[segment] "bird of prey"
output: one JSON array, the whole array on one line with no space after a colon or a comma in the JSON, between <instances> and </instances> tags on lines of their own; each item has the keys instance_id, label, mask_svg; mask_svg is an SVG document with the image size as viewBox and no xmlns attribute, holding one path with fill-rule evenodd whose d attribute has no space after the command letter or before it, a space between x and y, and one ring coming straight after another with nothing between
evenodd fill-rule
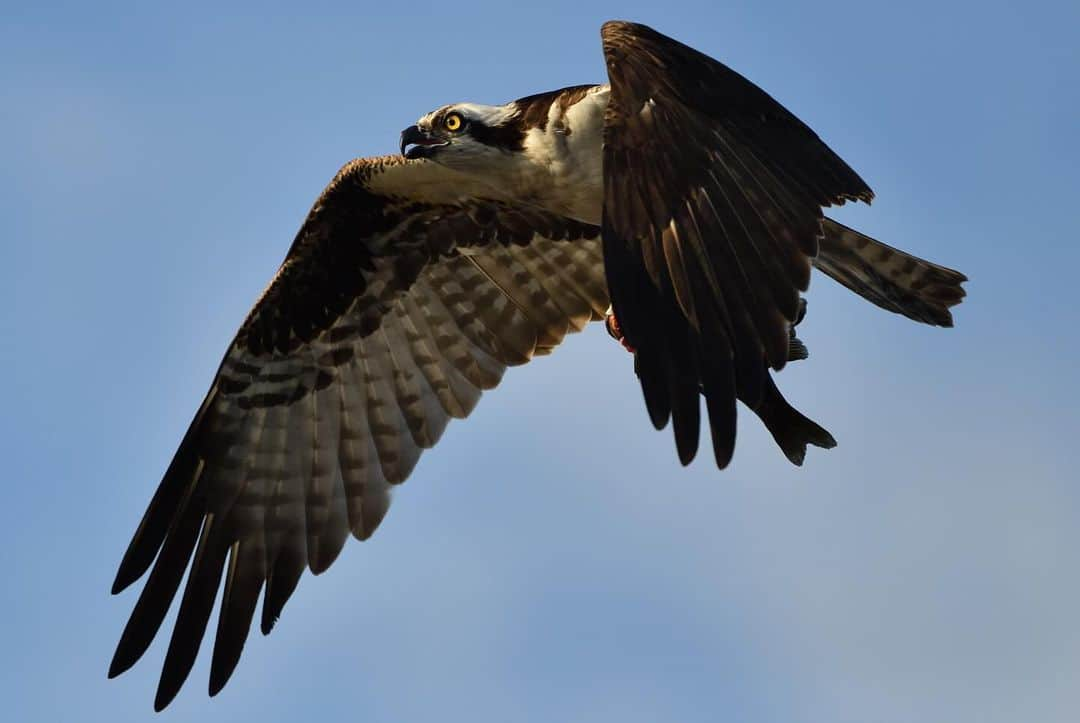
<instances>
[{"instance_id":1,"label":"bird of prey","mask_svg":"<svg viewBox=\"0 0 1080 723\"><path fill-rule=\"evenodd\" d=\"M261 631L269 633L306 567L318 575L334 561L348 536L368 539L388 511L391 488L408 477L423 450L435 445L450 418L464 418L507 369L553 350L567 335L612 312L608 326L632 350L649 417L658 429L671 420L679 459L686 464L697 452L703 395L715 462L724 469L735 449L737 399L759 417L792 463L802 464L807 445L834 447L830 434L788 405L771 376L806 350L793 334L814 267L877 305L930 325L951 326L950 308L962 299L964 275L899 251L823 216L822 207L874 197L866 183L807 126L757 86L716 60L642 25L609 21L600 30L609 84L570 87L494 106L460 102L431 111L401 133L401 155L353 160L342 168L314 203L281 266L237 333L122 559L113 587L116 594L150 571L114 654L109 677L131 668L154 639L190 565L154 704L159 711L175 697L193 665L224 577L209 683L211 696L221 690L237 664L262 593Z\"/></svg>"}]
</instances>

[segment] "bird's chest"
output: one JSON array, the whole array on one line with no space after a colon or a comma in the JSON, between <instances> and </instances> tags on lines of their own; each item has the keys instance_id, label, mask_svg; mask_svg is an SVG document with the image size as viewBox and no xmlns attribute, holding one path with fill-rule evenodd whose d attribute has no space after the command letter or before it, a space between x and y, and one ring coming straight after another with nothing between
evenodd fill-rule
<instances>
[{"instance_id":1,"label":"bird's chest","mask_svg":"<svg viewBox=\"0 0 1080 723\"><path fill-rule=\"evenodd\" d=\"M591 224L600 224L603 194L602 146L603 112L607 97L607 91L590 96L549 120L544 129L534 128L527 134L525 142L524 194L533 197L536 203L551 211Z\"/></svg>"}]
</instances>

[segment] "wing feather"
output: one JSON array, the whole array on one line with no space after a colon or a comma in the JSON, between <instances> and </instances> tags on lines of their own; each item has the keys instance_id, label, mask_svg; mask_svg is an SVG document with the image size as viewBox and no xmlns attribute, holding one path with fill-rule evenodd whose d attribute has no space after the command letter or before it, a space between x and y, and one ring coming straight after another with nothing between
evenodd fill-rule
<instances>
[{"instance_id":1,"label":"wing feather","mask_svg":"<svg viewBox=\"0 0 1080 723\"><path fill-rule=\"evenodd\" d=\"M109 669L109 676L114 677L130 668L144 653L157 633L169 607L172 603L197 542L204 515L200 506L190 503L190 499L184 498L178 504L179 510L159 555L155 561L149 578L124 629ZM196 485L190 485L187 490L189 495Z\"/></svg>"},{"instance_id":2,"label":"wing feather","mask_svg":"<svg viewBox=\"0 0 1080 723\"><path fill-rule=\"evenodd\" d=\"M484 345L489 354L509 366L521 365L531 360L538 343L539 330L534 322L527 317L471 259L466 259L469 266L462 265L454 270L454 274L441 289L445 300L451 308L460 310L463 319L475 320L481 328L477 341Z\"/></svg>"},{"instance_id":3,"label":"wing feather","mask_svg":"<svg viewBox=\"0 0 1080 723\"><path fill-rule=\"evenodd\" d=\"M594 311L587 296L580 293L573 283L560 272L559 268L546 257L535 245L520 247L510 247L508 252L530 278L544 290L547 302L553 305L557 314L568 326L564 332L581 331L594 317Z\"/></svg>"},{"instance_id":4,"label":"wing feather","mask_svg":"<svg viewBox=\"0 0 1080 723\"><path fill-rule=\"evenodd\" d=\"M173 699L187 679L204 636L221 578L228 547L224 540L226 536L213 513L207 513L164 661L154 704L156 712L164 709ZM208 478L205 482L212 483L216 480Z\"/></svg>"},{"instance_id":5,"label":"wing feather","mask_svg":"<svg viewBox=\"0 0 1080 723\"><path fill-rule=\"evenodd\" d=\"M497 386L507 366L522 364L601 315L608 302L597 228L484 195L469 195L460 178L431 163L387 158L353 162L345 167L316 202L282 265L230 345L212 386L125 553L113 589L117 593L153 567L115 652L109 675L118 675L136 662L156 635L191 561L154 704L159 711L174 698L190 672L206 630L218 589L224 585L210 671L210 693L219 692L236 668L262 593L261 631L270 632L306 569L319 574L336 559L350 533L363 540L372 534L389 508L391 486L407 478L423 451L437 442L450 419L468 416L484 390Z\"/></svg>"},{"instance_id":6,"label":"wing feather","mask_svg":"<svg viewBox=\"0 0 1080 723\"><path fill-rule=\"evenodd\" d=\"M442 416L463 419L473 407L478 397L478 390L467 383L459 372L443 358L436 344L434 333L430 332L421 313L412 305L407 305L407 297L399 301L395 309L396 323L414 362L432 396L425 394L425 399L432 399L438 403ZM432 411L433 416L440 413Z\"/></svg>"},{"instance_id":7,"label":"wing feather","mask_svg":"<svg viewBox=\"0 0 1080 723\"><path fill-rule=\"evenodd\" d=\"M422 340L425 347L431 346L432 364L437 366L440 374L446 381L445 393L440 385L434 385L445 410L454 418L463 419L472 411L479 400L482 389L492 388L498 381L498 377L492 382L488 376L481 376L479 367L471 349L479 353L441 305L437 307L429 300L430 292L423 283L418 283L410 294L400 301L409 322L414 328L418 339Z\"/></svg>"},{"instance_id":8,"label":"wing feather","mask_svg":"<svg viewBox=\"0 0 1080 723\"><path fill-rule=\"evenodd\" d=\"M338 447L340 436L340 404L336 390L323 388L309 394L311 419L309 428L310 472L308 476L305 506L307 539L308 565L314 574L319 574L328 568L339 554L348 535L347 514L345 507L344 483L340 469Z\"/></svg>"},{"instance_id":9,"label":"wing feather","mask_svg":"<svg viewBox=\"0 0 1080 723\"><path fill-rule=\"evenodd\" d=\"M591 320L604 320L610 301L609 294L604 278L597 275L590 270L603 267L603 249L599 239L583 240L575 244L555 243L533 244L529 248L548 261L554 267L556 276L566 282L574 297L585 300L592 312ZM555 299L563 298L562 293L555 293Z\"/></svg>"},{"instance_id":10,"label":"wing feather","mask_svg":"<svg viewBox=\"0 0 1080 723\"><path fill-rule=\"evenodd\" d=\"M413 287L409 296L416 299L429 326L436 334L436 341L456 369L464 375L469 382L481 390L492 389L500 382L506 366L497 361L489 351L492 346L485 335L486 329L478 321L470 308L446 303L437 277L446 274L447 269L431 269L427 277Z\"/></svg>"},{"instance_id":11,"label":"wing feather","mask_svg":"<svg viewBox=\"0 0 1080 723\"><path fill-rule=\"evenodd\" d=\"M391 484L400 484L412 470L419 458L420 452L397 405L392 379L393 372L388 352L381 338L369 337L362 342L360 356L366 382L367 413L369 426L383 474Z\"/></svg>"},{"instance_id":12,"label":"wing feather","mask_svg":"<svg viewBox=\"0 0 1080 723\"><path fill-rule=\"evenodd\" d=\"M293 411L285 427L280 468L268 477L273 484L264 526L267 543L267 576L261 625L262 634L267 634L275 623L285 602L295 588L307 564L305 471L310 468L308 448L301 436L306 425L303 417Z\"/></svg>"},{"instance_id":13,"label":"wing feather","mask_svg":"<svg viewBox=\"0 0 1080 723\"><path fill-rule=\"evenodd\" d=\"M734 395L756 409L766 388L766 368L782 369L788 358L790 333L800 310L800 292L808 288L810 260L817 252L824 205L873 198L870 189L816 134L762 90L722 64L647 27L625 22L608 22L601 32L611 90L604 120L604 182L603 233L607 275L613 307L629 343L637 349L644 396L654 424L662 424L671 413L681 461L693 456L690 439L696 412L686 390L698 385L704 390L717 463L726 466L734 446Z\"/></svg>"},{"instance_id":14,"label":"wing feather","mask_svg":"<svg viewBox=\"0 0 1080 723\"><path fill-rule=\"evenodd\" d=\"M341 411L341 424L339 448L341 470L344 484L349 524L352 534L360 540L367 539L375 530L390 506L389 483L383 474L374 440L371 433L367 414L366 383L361 365L352 364L341 368L338 388Z\"/></svg>"},{"instance_id":15,"label":"wing feather","mask_svg":"<svg viewBox=\"0 0 1080 723\"><path fill-rule=\"evenodd\" d=\"M553 300L541 280L532 274L513 252L513 248L495 247L482 254L475 254L468 257L490 282L496 291L512 304L515 311L525 317L536 330L536 339L533 350L528 354L542 353L555 347L568 332L569 321L566 314Z\"/></svg>"}]
</instances>

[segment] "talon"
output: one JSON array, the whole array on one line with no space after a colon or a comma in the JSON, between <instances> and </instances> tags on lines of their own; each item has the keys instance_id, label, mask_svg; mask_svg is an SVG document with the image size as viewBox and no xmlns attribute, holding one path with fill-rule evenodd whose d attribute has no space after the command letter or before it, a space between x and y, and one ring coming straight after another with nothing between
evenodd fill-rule
<instances>
[{"instance_id":1,"label":"talon","mask_svg":"<svg viewBox=\"0 0 1080 723\"><path fill-rule=\"evenodd\" d=\"M623 338L622 330L613 312L609 308L605 320L605 324L607 331L612 338L620 342Z\"/></svg>"},{"instance_id":2,"label":"talon","mask_svg":"<svg viewBox=\"0 0 1080 723\"><path fill-rule=\"evenodd\" d=\"M616 340L630 353L635 353L636 349L627 342L613 310L609 306L605 319L605 327L609 335Z\"/></svg>"}]
</instances>

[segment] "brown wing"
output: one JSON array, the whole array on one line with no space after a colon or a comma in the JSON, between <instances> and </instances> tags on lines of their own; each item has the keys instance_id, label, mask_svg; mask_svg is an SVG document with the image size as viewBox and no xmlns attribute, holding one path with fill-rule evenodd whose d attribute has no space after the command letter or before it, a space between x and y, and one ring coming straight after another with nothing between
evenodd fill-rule
<instances>
[{"instance_id":1,"label":"brown wing","mask_svg":"<svg viewBox=\"0 0 1080 723\"><path fill-rule=\"evenodd\" d=\"M390 487L409 476L422 450L434 446L450 418L463 418L473 409L482 391L496 386L507 366L525 363L602 314L608 303L597 228L467 193L467 183L430 162L385 158L355 161L342 170L315 204L280 270L232 342L208 394L154 496L120 566L112 592L120 592L153 566L116 650L109 676L123 672L138 660L156 634L194 555L154 704L158 711L170 702L186 679L201 643L223 573L225 582L211 669L210 695L221 689L237 663L263 586L262 632L270 630L306 567L319 574L333 562L350 533L362 540L371 535L388 509Z\"/></svg>"},{"instance_id":2,"label":"brown wing","mask_svg":"<svg viewBox=\"0 0 1080 723\"><path fill-rule=\"evenodd\" d=\"M768 378L768 368L781 369L787 360L789 330L799 310L799 291L806 290L821 231L821 207L851 199L872 200L868 186L806 126L755 85L722 64L645 26L611 21L603 26L602 38L611 90L605 118L603 247L613 307L629 343L638 350L638 369L650 417L659 429L671 417L681 461L687 464L696 452L699 429L698 389L704 390L717 463L722 468L729 463L734 448L736 396L755 410L783 402Z\"/></svg>"}]
</instances>

